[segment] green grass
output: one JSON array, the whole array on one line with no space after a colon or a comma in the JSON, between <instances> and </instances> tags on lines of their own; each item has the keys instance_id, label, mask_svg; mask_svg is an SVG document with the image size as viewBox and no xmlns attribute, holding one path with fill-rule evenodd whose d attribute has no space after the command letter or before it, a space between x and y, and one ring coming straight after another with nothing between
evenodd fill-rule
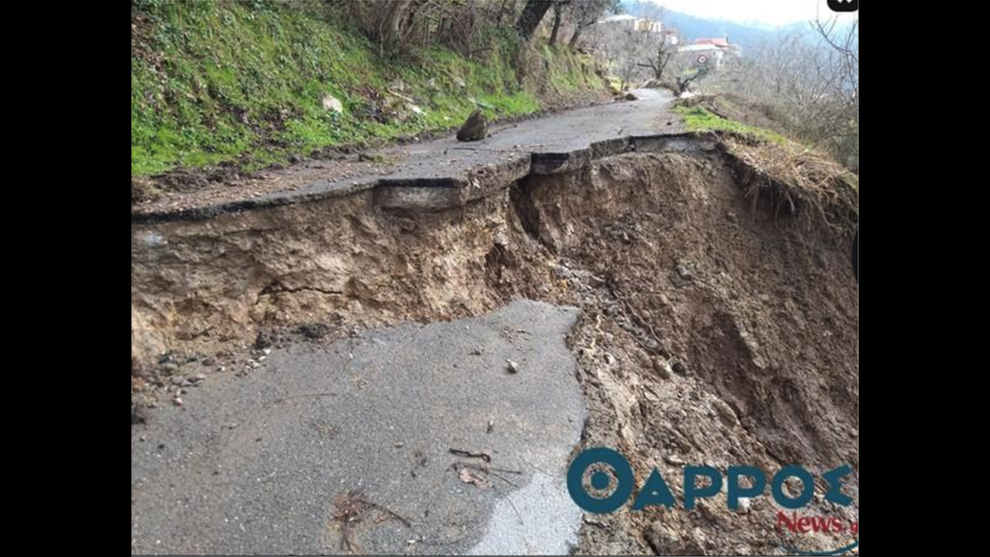
<instances>
[{"instance_id":1,"label":"green grass","mask_svg":"<svg viewBox=\"0 0 990 557\"><path fill-rule=\"evenodd\" d=\"M294 155L305 156L328 146L351 145L457 127L479 103L493 119L533 113L542 107L541 92L520 87L513 64L516 44L512 34L492 29L487 58L469 60L444 47L408 52L398 59L384 55L359 33L312 10L265 0L173 2L161 0L142 0L135 3L132 55L132 176L158 174L178 166L201 168L232 162L248 170L286 162ZM591 62L568 50L545 49L550 84L556 92L574 94L602 88L601 79L596 82ZM344 106L340 114L324 108L322 99L331 94ZM423 113L415 114L409 103L388 91L413 99ZM402 92L394 89L401 82Z\"/></svg>"},{"instance_id":2,"label":"green grass","mask_svg":"<svg viewBox=\"0 0 990 557\"><path fill-rule=\"evenodd\" d=\"M684 117L686 126L689 131L705 131L712 130L733 132L767 140L782 146L787 143L787 139L781 135L772 131L757 127L747 125L736 121L723 118L700 106L691 107L677 106L673 110Z\"/></svg>"}]
</instances>

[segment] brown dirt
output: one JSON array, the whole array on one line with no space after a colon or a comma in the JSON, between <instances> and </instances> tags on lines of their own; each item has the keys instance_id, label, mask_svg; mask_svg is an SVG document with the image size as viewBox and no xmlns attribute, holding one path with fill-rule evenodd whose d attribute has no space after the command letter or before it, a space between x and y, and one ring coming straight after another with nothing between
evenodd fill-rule
<instances>
[{"instance_id":1,"label":"brown dirt","mask_svg":"<svg viewBox=\"0 0 990 557\"><path fill-rule=\"evenodd\" d=\"M858 295L849 260L851 230L778 212L769 199L754 202L745 195L753 175L735 158L716 151L708 154L634 153L598 160L580 171L550 176L530 176L502 192L453 209L416 214L376 208L371 190L341 198L222 216L206 221L133 226L132 245L132 383L150 397L177 365L159 365L159 354L181 352L233 366L246 355L259 332L289 339L301 324L325 323L332 332L318 342L326 342L356 328L392 324L405 319L432 321L479 314L520 296L580 306L583 316L570 336L590 410L582 446L610 446L631 458L640 484L656 465L677 495L683 492L679 474L684 464L752 464L774 473L784 464L799 463L818 473L847 462L855 469L846 489L857 501L850 509L816 501L813 512L855 519L858 514ZM846 541L830 534L793 538L775 531L776 510L766 497L757 498L748 514L727 511L724 493L694 511L658 509L587 517L578 553L780 553L780 543L811 550L836 548Z\"/></svg>"}]
</instances>

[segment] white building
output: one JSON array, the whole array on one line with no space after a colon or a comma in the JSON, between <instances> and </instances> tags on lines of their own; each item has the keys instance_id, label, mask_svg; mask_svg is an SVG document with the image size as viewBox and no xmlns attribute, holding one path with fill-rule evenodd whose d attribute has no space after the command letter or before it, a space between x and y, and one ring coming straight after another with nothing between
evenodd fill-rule
<instances>
[{"instance_id":1,"label":"white building","mask_svg":"<svg viewBox=\"0 0 990 557\"><path fill-rule=\"evenodd\" d=\"M614 25L618 25L630 29L644 32L659 33L663 33L663 26L662 22L645 19L626 14L614 15L606 17L598 21L599 24Z\"/></svg>"},{"instance_id":2,"label":"white building","mask_svg":"<svg viewBox=\"0 0 990 557\"><path fill-rule=\"evenodd\" d=\"M738 45L730 44L727 38L705 38L696 40L691 44L684 45L678 47L678 53L690 55L696 65L707 65L716 69L720 68L726 56L741 56L741 49Z\"/></svg>"},{"instance_id":3,"label":"white building","mask_svg":"<svg viewBox=\"0 0 990 557\"><path fill-rule=\"evenodd\" d=\"M618 25L630 28L635 30L637 17L625 14L621 15L613 15L602 19L597 23L612 25Z\"/></svg>"}]
</instances>

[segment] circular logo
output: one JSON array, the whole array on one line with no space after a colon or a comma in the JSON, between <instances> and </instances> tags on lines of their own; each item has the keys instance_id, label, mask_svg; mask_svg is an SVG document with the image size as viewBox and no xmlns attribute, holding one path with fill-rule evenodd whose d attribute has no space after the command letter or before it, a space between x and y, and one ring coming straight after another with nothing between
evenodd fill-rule
<instances>
[{"instance_id":1,"label":"circular logo","mask_svg":"<svg viewBox=\"0 0 990 557\"><path fill-rule=\"evenodd\" d=\"M702 54L703 55L699 55L698 59L698 63L703 64L707 63L708 59L708 57L707 56Z\"/></svg>"},{"instance_id":2,"label":"circular logo","mask_svg":"<svg viewBox=\"0 0 990 557\"><path fill-rule=\"evenodd\" d=\"M567 477L567 486L572 499L585 511L593 513L607 513L615 511L627 501L632 492L634 481L634 474L626 458L614 450L602 447L587 449L572 461ZM606 466L610 468L615 477L616 483L615 489L611 495L601 498L592 496L583 485L586 470L595 465ZM609 474L601 469L594 469L590 476L590 486L596 490L604 490L612 483Z\"/></svg>"}]
</instances>

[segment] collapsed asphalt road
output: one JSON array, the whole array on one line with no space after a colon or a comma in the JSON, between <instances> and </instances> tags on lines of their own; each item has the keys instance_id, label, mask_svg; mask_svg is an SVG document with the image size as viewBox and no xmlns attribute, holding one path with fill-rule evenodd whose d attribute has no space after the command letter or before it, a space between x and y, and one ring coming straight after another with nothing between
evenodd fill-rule
<instances>
[{"instance_id":1,"label":"collapsed asphalt road","mask_svg":"<svg viewBox=\"0 0 990 557\"><path fill-rule=\"evenodd\" d=\"M366 332L327 346L298 344L270 353L260 367L244 377L219 376L184 396L184 405L158 408L147 424L132 427L132 553L260 553L264 554L311 553L565 553L576 539L581 513L566 494L565 471L571 450L579 440L586 413L576 374L576 364L563 339L577 319L577 309L521 300L481 317L427 325L409 324ZM489 455L485 458L452 454L451 449Z\"/></svg>"},{"instance_id":2,"label":"collapsed asphalt road","mask_svg":"<svg viewBox=\"0 0 990 557\"><path fill-rule=\"evenodd\" d=\"M349 195L188 219L180 211L157 223L132 223L132 421L146 405L167 404L176 387L212 368L218 372L184 397L185 405L152 411L148 430L133 434L133 552L158 552L367 552L562 553L577 523L556 469L536 470L527 454L565 453L577 429L539 436L541 426L573 427L565 412L534 420L530 407L569 396L573 382L549 383L541 372L534 392L515 390L513 381L529 376L532 362L518 357L520 375L507 374L505 355L471 346L444 347L468 332L449 325L398 327L399 333L352 333L412 321L430 323L483 314L522 297L581 308L582 317L568 338L588 413L580 444L614 448L631 458L638 479L657 468L680 496L685 466L705 464L723 472L740 463L774 471L792 462L825 470L848 462L859 483L858 294L848 263L852 230L834 226L858 211L858 189L847 180L819 184L833 199L820 207L800 183L776 182L742 146L705 135L660 133L593 142L586 151L532 155L525 178L513 181L509 172L475 185L377 186ZM577 554L775 554L784 546L820 552L848 545L830 531L808 536L775 528L779 507L761 495L744 512L733 511L722 492L697 510L654 508L588 518L580 529ZM478 197L434 210L395 210L381 205L402 189L480 191ZM304 342L272 355L245 380L224 374L231 366L254 365L246 346L267 338ZM497 476L456 469L449 448L490 452ZM813 501L807 510L817 516L858 524L858 486L849 508ZM535 330L514 320L504 335L546 355L563 351L556 332L551 343L511 329ZM504 403L534 429L509 428L514 445L500 441L504 418L486 415ZM355 338L325 350L301 337L340 338ZM788 212L778 198L806 200Z\"/></svg>"},{"instance_id":3,"label":"collapsed asphalt road","mask_svg":"<svg viewBox=\"0 0 990 557\"><path fill-rule=\"evenodd\" d=\"M641 89L632 92L638 99L563 111L552 115L510 124L498 124L491 127L489 137L479 141L459 142L453 135L433 140L373 150L333 161L313 160L284 169L268 170L250 178L230 180L192 192L174 192L157 201L132 206L132 221L137 223L206 218L247 209L276 206L344 196L376 187L379 192L377 202L383 206L409 208L432 208L457 205L534 172L540 174L556 172L585 165L590 159L623 152L630 137L683 132L682 120L669 110L674 97L664 89Z\"/></svg>"}]
</instances>

